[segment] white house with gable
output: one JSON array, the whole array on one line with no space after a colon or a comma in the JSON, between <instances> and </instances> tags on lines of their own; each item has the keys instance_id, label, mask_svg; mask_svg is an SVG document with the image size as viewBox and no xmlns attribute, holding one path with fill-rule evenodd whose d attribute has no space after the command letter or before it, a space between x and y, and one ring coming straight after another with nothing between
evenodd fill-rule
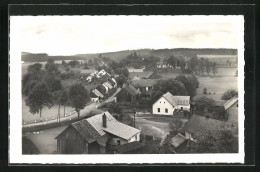
<instances>
[{"instance_id":1,"label":"white house with gable","mask_svg":"<svg viewBox=\"0 0 260 172\"><path fill-rule=\"evenodd\" d=\"M190 111L190 96L174 96L169 92L168 92L165 94L156 101L153 105L153 106L152 110L153 114L164 115L173 115L173 113L176 109L181 110Z\"/></svg>"}]
</instances>

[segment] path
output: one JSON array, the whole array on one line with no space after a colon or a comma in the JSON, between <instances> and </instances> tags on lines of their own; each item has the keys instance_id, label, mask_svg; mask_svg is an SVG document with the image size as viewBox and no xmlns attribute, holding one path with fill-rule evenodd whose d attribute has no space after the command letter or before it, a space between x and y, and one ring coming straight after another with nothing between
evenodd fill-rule
<instances>
[{"instance_id":1,"label":"path","mask_svg":"<svg viewBox=\"0 0 260 172\"><path fill-rule=\"evenodd\" d=\"M96 114L104 112L102 111L104 110L96 109L100 106L105 103L107 103L114 100L114 96L120 91L120 88L118 88L115 93L102 103L95 103L93 102L85 107L85 108L80 111L80 116L81 118L86 117L92 114L90 113L92 112ZM50 125L56 126L54 125L57 124L57 119L51 119L51 120L34 123L28 124L23 125L23 128L38 127ZM60 119L60 123L71 121L72 121L78 118L78 114L74 111L74 112L69 113L64 116L66 117L62 116Z\"/></svg>"}]
</instances>

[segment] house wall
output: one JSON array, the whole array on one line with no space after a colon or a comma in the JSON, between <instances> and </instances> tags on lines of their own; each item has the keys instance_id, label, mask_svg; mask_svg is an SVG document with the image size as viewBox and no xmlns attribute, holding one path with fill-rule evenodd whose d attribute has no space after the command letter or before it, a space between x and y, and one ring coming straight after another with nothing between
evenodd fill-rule
<instances>
[{"instance_id":1,"label":"house wall","mask_svg":"<svg viewBox=\"0 0 260 172\"><path fill-rule=\"evenodd\" d=\"M92 103L93 102L96 102L100 99L98 98L91 98Z\"/></svg>"},{"instance_id":2,"label":"house wall","mask_svg":"<svg viewBox=\"0 0 260 172\"><path fill-rule=\"evenodd\" d=\"M188 139L192 139L192 138L190 133L185 131L185 137Z\"/></svg>"},{"instance_id":3,"label":"house wall","mask_svg":"<svg viewBox=\"0 0 260 172\"><path fill-rule=\"evenodd\" d=\"M74 128L70 127L68 127L57 139L57 153L60 154L80 154L87 153L88 149L87 151L86 145L86 141L82 139L82 138L77 132Z\"/></svg>"},{"instance_id":4,"label":"house wall","mask_svg":"<svg viewBox=\"0 0 260 172\"><path fill-rule=\"evenodd\" d=\"M183 108L183 110L190 111L190 104L188 105L178 105L177 104L176 109L182 110L180 109Z\"/></svg>"},{"instance_id":5,"label":"house wall","mask_svg":"<svg viewBox=\"0 0 260 172\"><path fill-rule=\"evenodd\" d=\"M128 140L128 143L136 141L140 141L140 133L137 133L137 134Z\"/></svg>"},{"instance_id":6,"label":"house wall","mask_svg":"<svg viewBox=\"0 0 260 172\"><path fill-rule=\"evenodd\" d=\"M120 141L120 145L128 143L128 141L124 139L117 137L113 137L109 140L108 144L113 145L119 145L118 142L119 141Z\"/></svg>"},{"instance_id":7,"label":"house wall","mask_svg":"<svg viewBox=\"0 0 260 172\"><path fill-rule=\"evenodd\" d=\"M228 122L230 122L236 124L238 123L238 101L232 105L228 110L227 108L227 112Z\"/></svg>"},{"instance_id":8,"label":"house wall","mask_svg":"<svg viewBox=\"0 0 260 172\"><path fill-rule=\"evenodd\" d=\"M166 115L173 115L173 113L175 109L175 107L174 107L163 97L160 98L160 99L156 101L153 105L153 109L152 110L153 114ZM168 113L165 112L166 107L168 109ZM158 112L158 108L160 108L160 112Z\"/></svg>"}]
</instances>

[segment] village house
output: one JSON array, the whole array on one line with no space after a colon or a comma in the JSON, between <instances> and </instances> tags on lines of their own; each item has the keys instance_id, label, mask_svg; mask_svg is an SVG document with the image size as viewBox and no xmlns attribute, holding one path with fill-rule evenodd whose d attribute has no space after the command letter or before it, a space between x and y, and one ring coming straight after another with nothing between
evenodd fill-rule
<instances>
[{"instance_id":1,"label":"village house","mask_svg":"<svg viewBox=\"0 0 260 172\"><path fill-rule=\"evenodd\" d=\"M153 114L164 115L174 115L174 113L176 110L183 111L190 111L190 96L174 96L169 92L167 92L158 99L153 105L152 110Z\"/></svg>"},{"instance_id":2,"label":"village house","mask_svg":"<svg viewBox=\"0 0 260 172\"><path fill-rule=\"evenodd\" d=\"M152 79L135 79L137 80L133 80L131 81L131 85L132 85L139 91L143 94L151 96L150 95L151 93L154 85L156 82L156 80Z\"/></svg>"},{"instance_id":3,"label":"village house","mask_svg":"<svg viewBox=\"0 0 260 172\"><path fill-rule=\"evenodd\" d=\"M131 67L129 67L127 68L129 73L136 72L144 72L145 67L140 69L136 69Z\"/></svg>"},{"instance_id":4,"label":"village house","mask_svg":"<svg viewBox=\"0 0 260 172\"><path fill-rule=\"evenodd\" d=\"M110 83L109 81L105 82L103 84L107 91L111 89L113 89L113 87Z\"/></svg>"},{"instance_id":5,"label":"village house","mask_svg":"<svg viewBox=\"0 0 260 172\"><path fill-rule=\"evenodd\" d=\"M184 126L181 130L185 135L186 139L194 140L196 137L201 135L210 130L211 131L216 131L228 129L232 129L232 127L236 127L230 123L214 119L194 114L188 122L186 122Z\"/></svg>"},{"instance_id":6,"label":"village house","mask_svg":"<svg viewBox=\"0 0 260 172\"><path fill-rule=\"evenodd\" d=\"M129 74L128 78L132 80L133 78L133 80L138 79L153 79L157 78L155 73L151 71L145 71L143 72L133 72L129 73Z\"/></svg>"},{"instance_id":7,"label":"village house","mask_svg":"<svg viewBox=\"0 0 260 172\"><path fill-rule=\"evenodd\" d=\"M139 91L134 87L130 84L128 83L126 84L124 84L123 88L117 93L115 98L115 102L134 102L136 100L140 93L140 91Z\"/></svg>"},{"instance_id":8,"label":"village house","mask_svg":"<svg viewBox=\"0 0 260 172\"><path fill-rule=\"evenodd\" d=\"M57 141L57 154L93 154L106 153L108 146L113 146L122 145L133 142L140 141L140 130L129 126L122 123L118 121L108 112L103 112L105 113L98 114L92 117L75 122L70 125L56 137Z\"/></svg>"},{"instance_id":9,"label":"village house","mask_svg":"<svg viewBox=\"0 0 260 172\"><path fill-rule=\"evenodd\" d=\"M96 89L94 89L90 94L91 101L96 102L100 101L99 100L104 98L104 95L101 93Z\"/></svg>"},{"instance_id":10,"label":"village house","mask_svg":"<svg viewBox=\"0 0 260 172\"><path fill-rule=\"evenodd\" d=\"M156 68L161 69L169 68L173 68L171 65L165 62L159 62L156 64Z\"/></svg>"},{"instance_id":11,"label":"village house","mask_svg":"<svg viewBox=\"0 0 260 172\"><path fill-rule=\"evenodd\" d=\"M115 88L117 88L117 83L115 79L111 77L112 78L108 78L108 82Z\"/></svg>"}]
</instances>

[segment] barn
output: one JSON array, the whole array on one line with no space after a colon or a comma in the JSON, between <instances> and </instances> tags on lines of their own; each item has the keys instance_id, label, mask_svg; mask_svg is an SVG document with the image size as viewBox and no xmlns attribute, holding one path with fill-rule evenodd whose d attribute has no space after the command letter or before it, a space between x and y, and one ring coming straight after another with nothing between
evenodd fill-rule
<instances>
[{"instance_id":1,"label":"barn","mask_svg":"<svg viewBox=\"0 0 260 172\"><path fill-rule=\"evenodd\" d=\"M129 83L125 84L121 90L116 94L116 102L131 102L135 101L140 93L140 91L139 91L134 87L130 84Z\"/></svg>"},{"instance_id":2,"label":"barn","mask_svg":"<svg viewBox=\"0 0 260 172\"><path fill-rule=\"evenodd\" d=\"M120 145L136 141L140 141L140 130L129 126L117 121L109 112L103 112L105 113L98 114L92 117L73 123L69 126L56 137L57 141L57 152L60 154L102 154L106 153L107 147L109 145L113 146Z\"/></svg>"},{"instance_id":3,"label":"barn","mask_svg":"<svg viewBox=\"0 0 260 172\"><path fill-rule=\"evenodd\" d=\"M186 111L190 111L190 96L174 96L169 92L167 92L156 101L153 105L153 110L152 108L153 114L166 115L173 115L175 110Z\"/></svg>"}]
</instances>

